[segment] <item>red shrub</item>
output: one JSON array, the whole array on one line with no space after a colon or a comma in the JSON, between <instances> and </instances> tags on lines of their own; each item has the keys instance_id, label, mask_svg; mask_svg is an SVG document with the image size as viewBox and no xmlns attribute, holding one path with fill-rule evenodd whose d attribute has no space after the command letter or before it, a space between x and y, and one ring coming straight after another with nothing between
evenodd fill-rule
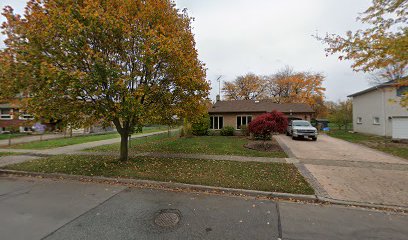
<instances>
[{"instance_id":1,"label":"red shrub","mask_svg":"<svg viewBox=\"0 0 408 240\"><path fill-rule=\"evenodd\" d=\"M256 138L259 138L265 140L270 138L272 132L273 133L283 133L285 132L288 125L288 120L286 116L282 113L281 112L273 111L274 112L264 114L259 116L253 121L248 125L249 132L254 134Z\"/></svg>"}]
</instances>

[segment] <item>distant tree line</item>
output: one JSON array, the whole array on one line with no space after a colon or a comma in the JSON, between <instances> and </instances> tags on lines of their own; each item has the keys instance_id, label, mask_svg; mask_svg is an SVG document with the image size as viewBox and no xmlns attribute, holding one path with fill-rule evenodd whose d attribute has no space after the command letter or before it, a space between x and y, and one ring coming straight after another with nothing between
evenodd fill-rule
<instances>
[{"instance_id":1,"label":"distant tree line","mask_svg":"<svg viewBox=\"0 0 408 240\"><path fill-rule=\"evenodd\" d=\"M265 76L249 73L243 76L238 76L234 81L225 83L222 91L226 100L256 100L269 99L276 103L305 103L310 105L315 111L318 116L326 114L324 103L325 95L324 96L325 89L322 85L325 78L321 73L301 72L295 72L291 67L286 67L273 74Z\"/></svg>"},{"instance_id":2,"label":"distant tree line","mask_svg":"<svg viewBox=\"0 0 408 240\"><path fill-rule=\"evenodd\" d=\"M348 100L335 102L331 102L329 101L325 103L327 110L327 115L330 122L331 123L337 127L337 129L351 130L353 130L348 127L352 127L351 126L353 118L352 111L352 101L353 100L349 99Z\"/></svg>"}]
</instances>

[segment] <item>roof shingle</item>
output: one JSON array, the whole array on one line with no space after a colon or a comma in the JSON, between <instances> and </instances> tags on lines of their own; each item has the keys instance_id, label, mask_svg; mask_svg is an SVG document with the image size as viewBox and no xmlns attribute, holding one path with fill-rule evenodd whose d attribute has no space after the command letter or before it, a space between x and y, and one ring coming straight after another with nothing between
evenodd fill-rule
<instances>
[{"instance_id":1,"label":"roof shingle","mask_svg":"<svg viewBox=\"0 0 408 240\"><path fill-rule=\"evenodd\" d=\"M285 103L281 104L275 103L270 100L262 100L258 101L252 100L238 100L234 101L219 101L212 105L213 106L209 109L209 113L226 113L237 112L241 113L248 112L271 112L274 110L285 113L295 112L304 113L314 113L313 109L307 104L299 103Z\"/></svg>"}]
</instances>

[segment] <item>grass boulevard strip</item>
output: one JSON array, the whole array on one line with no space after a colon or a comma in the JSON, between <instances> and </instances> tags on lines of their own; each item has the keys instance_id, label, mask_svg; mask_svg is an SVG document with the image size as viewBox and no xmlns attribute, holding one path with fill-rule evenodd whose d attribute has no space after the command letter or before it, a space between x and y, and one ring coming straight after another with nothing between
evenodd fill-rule
<instances>
[{"instance_id":1,"label":"grass boulevard strip","mask_svg":"<svg viewBox=\"0 0 408 240\"><path fill-rule=\"evenodd\" d=\"M167 182L175 182L210 186L232 188L299 194L313 194L314 190L311 187L297 170L293 164L279 163L240 162L232 161L221 161L194 159L154 158L143 157L132 158L126 163L118 162L115 158L108 156L95 156L61 155L22 163L4 167L4 169L33 172L48 173L61 173L75 175L112 177L129 178L160 181Z\"/></svg>"},{"instance_id":2,"label":"grass boulevard strip","mask_svg":"<svg viewBox=\"0 0 408 240\"><path fill-rule=\"evenodd\" d=\"M16 155L19 153L7 152L0 152L0 157L7 156Z\"/></svg>"},{"instance_id":3,"label":"grass boulevard strip","mask_svg":"<svg viewBox=\"0 0 408 240\"><path fill-rule=\"evenodd\" d=\"M299 194L313 194L314 190L301 175L293 164L273 162L249 162L199 159L170 158L165 156L161 157L131 157L127 163L119 162L114 155L109 155L111 153L117 153L119 147L117 143L86 150L90 155L59 155L7 166L3 169L32 172L47 173L58 173L74 175L110 177L173 182L219 187L253 190ZM130 144L130 153L154 152L161 153L186 153L230 156L282 158L287 156L279 147L270 151L261 151L249 149L244 146L252 141L244 137L233 137L213 136L180 138L177 132L171 132L169 136L167 133L133 139ZM101 152L109 154L103 157L96 154ZM269 141L273 145L275 141Z\"/></svg>"}]
</instances>

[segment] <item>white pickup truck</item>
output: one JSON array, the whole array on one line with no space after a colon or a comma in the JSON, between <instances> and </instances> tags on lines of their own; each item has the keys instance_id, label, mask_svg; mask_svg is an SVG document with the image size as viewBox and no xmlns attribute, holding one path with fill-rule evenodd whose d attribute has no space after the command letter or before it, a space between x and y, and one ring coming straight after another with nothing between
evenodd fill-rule
<instances>
[{"instance_id":1,"label":"white pickup truck","mask_svg":"<svg viewBox=\"0 0 408 240\"><path fill-rule=\"evenodd\" d=\"M315 141L317 140L318 132L316 128L311 125L308 121L302 120L293 120L289 122L288 127L286 132L287 136L292 136L292 140L300 137L305 138L303 137L308 137Z\"/></svg>"}]
</instances>

